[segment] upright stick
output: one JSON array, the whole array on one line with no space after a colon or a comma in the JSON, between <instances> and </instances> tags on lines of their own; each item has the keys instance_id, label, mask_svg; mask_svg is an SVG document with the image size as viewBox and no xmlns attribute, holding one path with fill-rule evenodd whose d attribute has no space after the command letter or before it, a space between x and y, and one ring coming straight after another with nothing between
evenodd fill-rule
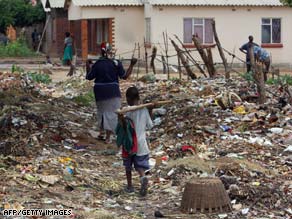
<instances>
[{"instance_id":1,"label":"upright stick","mask_svg":"<svg viewBox=\"0 0 292 219\"><path fill-rule=\"evenodd\" d=\"M137 70L137 81L139 77L140 65L140 45L138 41L138 57Z\"/></svg>"},{"instance_id":2,"label":"upright stick","mask_svg":"<svg viewBox=\"0 0 292 219\"><path fill-rule=\"evenodd\" d=\"M224 54L219 38L217 33L216 28L215 20L213 20L212 23L214 37L217 45L217 47L219 51L219 53L223 63L225 71L225 78L228 79L230 78L230 71L228 70L228 66L227 61Z\"/></svg>"},{"instance_id":3,"label":"upright stick","mask_svg":"<svg viewBox=\"0 0 292 219\"><path fill-rule=\"evenodd\" d=\"M169 70L168 55L168 44L167 40L168 41L167 35L167 31L166 33L164 32L163 31L163 35L165 50L166 58L167 72L167 78L169 81L170 77Z\"/></svg>"},{"instance_id":4,"label":"upright stick","mask_svg":"<svg viewBox=\"0 0 292 219\"><path fill-rule=\"evenodd\" d=\"M179 77L180 81L182 78L182 72L181 65L181 61L179 57L179 52L177 52L178 64Z\"/></svg>"},{"instance_id":5,"label":"upright stick","mask_svg":"<svg viewBox=\"0 0 292 219\"><path fill-rule=\"evenodd\" d=\"M154 63L157 53L157 48L155 45L152 50L151 61L150 60L150 65L152 69L154 74L156 74L156 72L155 63Z\"/></svg>"},{"instance_id":6,"label":"upright stick","mask_svg":"<svg viewBox=\"0 0 292 219\"><path fill-rule=\"evenodd\" d=\"M256 64L254 53L254 46L255 45L251 44L249 49L250 61L251 66L251 70L253 74L253 77L257 86L257 88L259 95L259 102L260 104L264 104L266 101L266 94L264 77L262 65L257 63Z\"/></svg>"},{"instance_id":7,"label":"upright stick","mask_svg":"<svg viewBox=\"0 0 292 219\"><path fill-rule=\"evenodd\" d=\"M145 63L146 61L145 65L146 69L146 74L148 74L148 55L146 41L145 36L144 38L144 43L145 57Z\"/></svg>"}]
</instances>

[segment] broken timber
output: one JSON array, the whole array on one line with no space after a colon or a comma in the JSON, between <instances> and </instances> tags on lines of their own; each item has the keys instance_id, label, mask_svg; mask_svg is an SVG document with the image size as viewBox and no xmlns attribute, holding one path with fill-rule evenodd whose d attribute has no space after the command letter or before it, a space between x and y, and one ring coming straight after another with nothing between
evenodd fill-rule
<instances>
[{"instance_id":1,"label":"broken timber","mask_svg":"<svg viewBox=\"0 0 292 219\"><path fill-rule=\"evenodd\" d=\"M175 36L174 34L175 37L179 42L184 49L187 55L192 61L197 68L199 69L200 73L202 73L206 78L207 76L204 71L200 65L193 57L187 49L187 48L184 47L183 43L176 34Z\"/></svg>"},{"instance_id":2,"label":"broken timber","mask_svg":"<svg viewBox=\"0 0 292 219\"><path fill-rule=\"evenodd\" d=\"M183 66L185 67L187 74L187 75L191 77L191 79L195 79L197 78L195 74L192 71L189 65L188 64L186 59L181 50L173 40L171 40L171 42L175 49L181 61Z\"/></svg>"},{"instance_id":3,"label":"broken timber","mask_svg":"<svg viewBox=\"0 0 292 219\"><path fill-rule=\"evenodd\" d=\"M210 77L212 78L216 75L216 71L214 67L214 62L213 64L212 60L213 62L212 57L208 57L208 56L204 50L200 42L199 41L198 37L194 36L192 37L194 38L192 38L196 48L197 48L198 51L208 71Z\"/></svg>"}]
</instances>

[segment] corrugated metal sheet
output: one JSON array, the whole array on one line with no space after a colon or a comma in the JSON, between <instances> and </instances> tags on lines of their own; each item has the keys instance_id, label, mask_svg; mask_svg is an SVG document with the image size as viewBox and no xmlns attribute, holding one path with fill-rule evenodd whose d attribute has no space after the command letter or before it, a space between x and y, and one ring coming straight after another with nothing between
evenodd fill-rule
<instances>
[{"instance_id":1,"label":"corrugated metal sheet","mask_svg":"<svg viewBox=\"0 0 292 219\"><path fill-rule=\"evenodd\" d=\"M191 6L283 6L282 3L281 4L279 0L149 0L150 4L155 5L168 6L166 5Z\"/></svg>"},{"instance_id":2,"label":"corrugated metal sheet","mask_svg":"<svg viewBox=\"0 0 292 219\"><path fill-rule=\"evenodd\" d=\"M53 8L64 8L65 2L65 0L47 0L49 3L52 9Z\"/></svg>"},{"instance_id":3,"label":"corrugated metal sheet","mask_svg":"<svg viewBox=\"0 0 292 219\"><path fill-rule=\"evenodd\" d=\"M143 5L140 0L73 0L73 4L77 6L136 6Z\"/></svg>"}]
</instances>

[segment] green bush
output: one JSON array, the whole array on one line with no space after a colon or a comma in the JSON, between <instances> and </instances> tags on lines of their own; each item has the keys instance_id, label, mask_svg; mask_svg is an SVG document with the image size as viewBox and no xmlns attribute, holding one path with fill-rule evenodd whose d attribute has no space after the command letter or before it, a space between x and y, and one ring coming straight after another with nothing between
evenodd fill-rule
<instances>
[{"instance_id":1,"label":"green bush","mask_svg":"<svg viewBox=\"0 0 292 219\"><path fill-rule=\"evenodd\" d=\"M28 72L26 73L31 80L38 83L48 84L52 82L52 80L49 75L45 74L41 74L34 72Z\"/></svg>"},{"instance_id":2,"label":"green bush","mask_svg":"<svg viewBox=\"0 0 292 219\"><path fill-rule=\"evenodd\" d=\"M6 45L0 43L0 57L24 57L35 56L35 54L27 45L23 40L17 40L17 41L9 43Z\"/></svg>"}]
</instances>

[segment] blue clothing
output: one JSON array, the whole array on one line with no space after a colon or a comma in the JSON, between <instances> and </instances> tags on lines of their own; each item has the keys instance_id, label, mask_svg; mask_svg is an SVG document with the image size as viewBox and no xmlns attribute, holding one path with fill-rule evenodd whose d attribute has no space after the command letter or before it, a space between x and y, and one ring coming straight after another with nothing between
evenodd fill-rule
<instances>
[{"instance_id":1,"label":"blue clothing","mask_svg":"<svg viewBox=\"0 0 292 219\"><path fill-rule=\"evenodd\" d=\"M239 48L245 51L246 51L247 55L246 53L246 61L249 62L250 60L249 49L251 45L251 43L249 42L247 43L241 46L243 47ZM253 43L254 46L259 46L255 43Z\"/></svg>"},{"instance_id":2,"label":"blue clothing","mask_svg":"<svg viewBox=\"0 0 292 219\"><path fill-rule=\"evenodd\" d=\"M91 80L95 79L94 92L96 101L98 101L110 99L116 97L121 97L121 94L119 86L119 78L124 78L126 74L121 62L117 60L103 57L98 60L95 63L92 67L90 72L86 75L86 80Z\"/></svg>"},{"instance_id":3,"label":"blue clothing","mask_svg":"<svg viewBox=\"0 0 292 219\"><path fill-rule=\"evenodd\" d=\"M269 59L269 53L264 49L258 46L254 46L254 52L255 56L258 56L260 61L265 61L268 57Z\"/></svg>"},{"instance_id":4,"label":"blue clothing","mask_svg":"<svg viewBox=\"0 0 292 219\"><path fill-rule=\"evenodd\" d=\"M126 158L123 158L123 166L124 164L125 168L127 171L131 171L134 164L134 168L137 170L141 169L144 170L148 170L150 169L149 160L149 154L141 156L133 155Z\"/></svg>"}]
</instances>

